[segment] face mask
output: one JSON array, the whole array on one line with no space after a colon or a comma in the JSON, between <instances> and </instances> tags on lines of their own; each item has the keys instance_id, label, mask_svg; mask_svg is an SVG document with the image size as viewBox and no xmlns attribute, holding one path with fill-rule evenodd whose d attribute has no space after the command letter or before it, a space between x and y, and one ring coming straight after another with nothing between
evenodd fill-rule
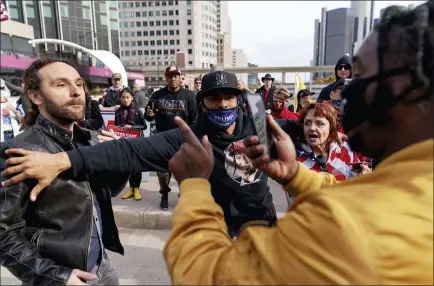
<instances>
[{"instance_id":1,"label":"face mask","mask_svg":"<svg viewBox=\"0 0 434 286\"><path fill-rule=\"evenodd\" d=\"M389 87L385 85L382 81L392 76L404 74L412 71L407 67L402 67L393 70L382 72L375 76L364 79L360 78L354 79L342 90L343 106L343 110L342 125L345 133L347 133L354 128L367 121L371 122L375 124L379 124L387 119L388 110L394 106L398 102L402 99L404 95L412 91L415 87L414 84L398 96L393 95ZM353 151L358 152L362 151L364 144L363 139L360 134L355 134L348 139L349 145ZM375 81L379 82L379 85L374 96L374 100L370 106L367 105L365 99L365 93L367 88L370 83Z\"/></svg>"},{"instance_id":2,"label":"face mask","mask_svg":"<svg viewBox=\"0 0 434 286\"><path fill-rule=\"evenodd\" d=\"M331 100L330 103L334 106L340 111L341 110L343 105L343 100L341 99L337 99L339 100Z\"/></svg>"},{"instance_id":3,"label":"face mask","mask_svg":"<svg viewBox=\"0 0 434 286\"><path fill-rule=\"evenodd\" d=\"M236 120L238 116L238 110L239 109L236 108L232 109L207 109L207 114L208 118L214 125L220 129L225 130L229 128Z\"/></svg>"}]
</instances>

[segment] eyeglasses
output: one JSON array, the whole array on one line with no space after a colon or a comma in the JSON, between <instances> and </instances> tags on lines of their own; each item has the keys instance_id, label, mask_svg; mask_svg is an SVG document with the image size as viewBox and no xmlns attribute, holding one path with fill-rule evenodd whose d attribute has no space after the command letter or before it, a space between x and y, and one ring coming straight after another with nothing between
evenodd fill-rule
<instances>
[{"instance_id":1,"label":"eyeglasses","mask_svg":"<svg viewBox=\"0 0 434 286\"><path fill-rule=\"evenodd\" d=\"M352 68L348 65L342 65L340 66L339 66L338 70L342 70L342 69L346 70L350 70Z\"/></svg>"}]
</instances>

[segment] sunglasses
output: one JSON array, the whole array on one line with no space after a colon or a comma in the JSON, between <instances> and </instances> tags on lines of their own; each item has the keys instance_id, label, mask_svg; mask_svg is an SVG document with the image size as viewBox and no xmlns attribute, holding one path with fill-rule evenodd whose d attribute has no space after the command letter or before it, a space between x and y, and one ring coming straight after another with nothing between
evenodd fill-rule
<instances>
[{"instance_id":1,"label":"sunglasses","mask_svg":"<svg viewBox=\"0 0 434 286\"><path fill-rule=\"evenodd\" d=\"M202 83L200 82L195 82L195 84L197 84L198 85Z\"/></svg>"},{"instance_id":2,"label":"sunglasses","mask_svg":"<svg viewBox=\"0 0 434 286\"><path fill-rule=\"evenodd\" d=\"M340 65L338 69L338 70L342 70L342 69L346 70L350 70L352 68L348 65Z\"/></svg>"}]
</instances>

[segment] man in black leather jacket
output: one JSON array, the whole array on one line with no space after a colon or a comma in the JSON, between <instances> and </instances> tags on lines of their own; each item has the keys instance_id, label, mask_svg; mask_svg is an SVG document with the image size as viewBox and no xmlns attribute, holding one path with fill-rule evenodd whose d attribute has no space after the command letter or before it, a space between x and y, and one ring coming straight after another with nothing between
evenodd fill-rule
<instances>
[{"instance_id":1,"label":"man in black leather jacket","mask_svg":"<svg viewBox=\"0 0 434 286\"><path fill-rule=\"evenodd\" d=\"M36 201L29 200L29 193L37 183L31 179L13 186L1 189L0 210L1 217L0 236L0 263L27 285L84 285L83 281L108 285L119 285L119 276L114 266L106 254L105 249L124 254L115 222L111 202L111 196L116 196L125 186L128 176L123 174L114 174L103 178L99 176L80 176L72 179L66 173L59 176L47 187ZM3 150L9 147L19 147L24 149L49 153L56 153L93 145L98 142L97 132L82 129L73 123L84 117L84 105L85 95L83 87L83 81L76 70L68 64L57 60L37 60L26 70L24 78L26 83L25 92L32 102L34 110L26 114L25 120L26 130L11 141L1 146ZM7 155L0 151L0 169L4 169Z\"/></svg>"}]
</instances>

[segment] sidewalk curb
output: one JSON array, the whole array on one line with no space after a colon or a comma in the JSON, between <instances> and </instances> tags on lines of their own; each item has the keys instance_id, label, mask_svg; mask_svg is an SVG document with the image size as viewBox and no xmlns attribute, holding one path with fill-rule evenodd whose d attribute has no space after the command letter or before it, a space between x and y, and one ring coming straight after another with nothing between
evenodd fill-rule
<instances>
[{"instance_id":1,"label":"sidewalk curb","mask_svg":"<svg viewBox=\"0 0 434 286\"><path fill-rule=\"evenodd\" d=\"M124 210L114 209L114 215L116 223L118 228L142 229L171 230L172 224L172 211L151 211L135 212Z\"/></svg>"}]
</instances>

